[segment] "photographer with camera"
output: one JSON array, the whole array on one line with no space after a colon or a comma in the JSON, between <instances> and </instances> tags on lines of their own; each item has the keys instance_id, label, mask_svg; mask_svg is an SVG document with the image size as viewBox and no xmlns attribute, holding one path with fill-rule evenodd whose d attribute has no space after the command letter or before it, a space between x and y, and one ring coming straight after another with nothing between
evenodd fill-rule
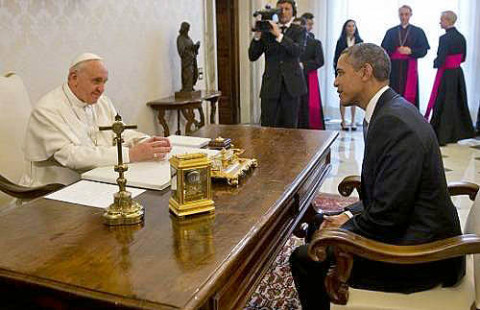
<instances>
[{"instance_id":1,"label":"photographer with camera","mask_svg":"<svg viewBox=\"0 0 480 310\"><path fill-rule=\"evenodd\" d=\"M277 5L277 10L268 9L256 12L257 20L254 30L254 35L249 48L249 61L255 61L265 52L265 67L260 94L261 102L261 125L271 127L297 128L300 97L307 92L305 81L299 59L304 50L306 34L304 28L292 23L296 12L295 0L278 0ZM279 23L274 22L277 11Z\"/></svg>"}]
</instances>

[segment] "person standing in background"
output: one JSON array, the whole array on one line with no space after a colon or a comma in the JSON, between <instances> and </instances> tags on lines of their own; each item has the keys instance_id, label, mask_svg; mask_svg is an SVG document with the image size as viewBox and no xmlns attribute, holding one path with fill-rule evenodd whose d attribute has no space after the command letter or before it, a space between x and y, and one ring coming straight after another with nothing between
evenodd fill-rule
<instances>
[{"instance_id":1,"label":"person standing in background","mask_svg":"<svg viewBox=\"0 0 480 310\"><path fill-rule=\"evenodd\" d=\"M336 72L338 60L343 50L358 43L362 43L364 41L361 39L355 20L349 19L343 25L341 34L337 42L335 51L334 62L334 66L335 76L337 76ZM341 130L348 130L345 120L345 107L340 104L341 122ZM351 123L350 127L352 131L356 131L355 117L356 107L352 105L351 108Z\"/></svg>"},{"instance_id":2,"label":"person standing in background","mask_svg":"<svg viewBox=\"0 0 480 310\"><path fill-rule=\"evenodd\" d=\"M475 137L474 128L468 107L466 87L463 71L460 65L466 58L466 41L463 35L456 29L454 25L457 19L456 13L450 11L445 11L441 13L440 24L441 28L447 32L440 37L437 57L434 61L434 67L438 69L430 98L425 115L427 121L433 109L433 114L430 122L437 136L438 141L440 145L445 145L448 143L455 143L459 140Z\"/></svg>"},{"instance_id":3,"label":"person standing in background","mask_svg":"<svg viewBox=\"0 0 480 310\"><path fill-rule=\"evenodd\" d=\"M300 99L307 91L299 59L305 47L305 29L293 23L293 19L296 15L296 5L294 0L277 0L277 9L281 10L278 23L269 20L269 31L256 30L250 44L248 52L250 61L256 61L265 53L265 66L260 93L261 103L261 125L269 127L297 128Z\"/></svg>"},{"instance_id":4,"label":"person standing in background","mask_svg":"<svg viewBox=\"0 0 480 310\"><path fill-rule=\"evenodd\" d=\"M402 24L389 29L386 33L381 45L387 52L391 60L392 68L390 78L390 85L394 90L405 98L405 99L419 108L418 71L417 59L425 56L430 48L429 44L424 32L421 28L411 25L409 21L412 15L412 8L407 5L403 5L399 10L399 17Z\"/></svg>"},{"instance_id":5,"label":"person standing in background","mask_svg":"<svg viewBox=\"0 0 480 310\"><path fill-rule=\"evenodd\" d=\"M299 112L298 128L313 129L319 129L324 130L325 128L324 116L322 106L317 70L324 65L324 55L321 41L316 39L312 31L314 23L314 14L307 12L300 17L299 21L305 28L307 32L306 35L305 52L301 55L300 60L303 70L308 92L301 97Z\"/></svg>"}]
</instances>

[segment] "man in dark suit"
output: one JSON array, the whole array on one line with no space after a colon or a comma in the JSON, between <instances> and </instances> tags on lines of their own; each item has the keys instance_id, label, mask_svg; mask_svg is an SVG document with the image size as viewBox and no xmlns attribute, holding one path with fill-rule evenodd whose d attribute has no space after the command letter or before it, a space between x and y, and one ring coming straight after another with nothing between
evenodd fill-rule
<instances>
[{"instance_id":1,"label":"man in dark suit","mask_svg":"<svg viewBox=\"0 0 480 310\"><path fill-rule=\"evenodd\" d=\"M449 197L441 156L435 133L416 108L388 87L390 70L390 59L383 49L373 44L363 43L349 48L342 53L337 65L337 76L334 84L339 94L342 106L355 105L365 110L365 150L361 176L362 180L360 202L348 208L346 212L336 216L325 217L319 229L339 227L378 241L399 245L421 244L462 234L456 210ZM450 286L454 284L465 274L465 258L461 257L437 262L412 265L401 265L377 262L355 257L349 285L358 288L407 293L429 289L439 284ZM323 284L327 272L333 261L333 255L329 255L326 261L319 263L309 259L305 245L294 250L290 259L292 271L303 309L329 309L329 299Z\"/></svg>"},{"instance_id":2,"label":"man in dark suit","mask_svg":"<svg viewBox=\"0 0 480 310\"><path fill-rule=\"evenodd\" d=\"M306 85L303 75L303 71L300 65L299 58L304 49L305 41L305 31L302 27L292 23L293 18L296 14L295 0L279 0L276 7L281 10L279 24L270 21L270 31L266 32L256 31L249 48L249 60L256 61L261 55L265 53L265 71L263 76L260 94L261 102L261 126L275 127L297 128L299 102L300 96L306 93Z\"/></svg>"}]
</instances>

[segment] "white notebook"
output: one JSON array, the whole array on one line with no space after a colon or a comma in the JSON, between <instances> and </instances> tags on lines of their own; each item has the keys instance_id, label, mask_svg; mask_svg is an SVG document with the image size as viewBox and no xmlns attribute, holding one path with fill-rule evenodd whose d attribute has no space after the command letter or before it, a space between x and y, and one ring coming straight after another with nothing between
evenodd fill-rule
<instances>
[{"instance_id":1,"label":"white notebook","mask_svg":"<svg viewBox=\"0 0 480 310\"><path fill-rule=\"evenodd\" d=\"M125 177L127 180L127 186L137 187L146 189L161 190L169 186L170 184L170 164L168 160L172 155L196 153L205 153L210 157L216 155L220 151L214 150L193 148L178 146L173 146L168 158L160 161L154 161L134 163L128 164L128 169L125 173ZM83 179L108 183L115 184L118 177L118 173L114 171L113 166L106 166L96 168L82 174L81 177Z\"/></svg>"},{"instance_id":2,"label":"white notebook","mask_svg":"<svg viewBox=\"0 0 480 310\"><path fill-rule=\"evenodd\" d=\"M196 137L188 136L174 135L170 135L168 138L173 146L183 146L196 148L200 148L206 146L211 140L210 138Z\"/></svg>"}]
</instances>

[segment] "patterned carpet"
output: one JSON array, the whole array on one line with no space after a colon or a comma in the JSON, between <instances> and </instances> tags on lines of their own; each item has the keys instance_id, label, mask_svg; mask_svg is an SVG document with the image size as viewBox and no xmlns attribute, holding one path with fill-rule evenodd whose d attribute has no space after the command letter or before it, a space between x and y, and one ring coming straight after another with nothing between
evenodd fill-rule
<instances>
[{"instance_id":1,"label":"patterned carpet","mask_svg":"<svg viewBox=\"0 0 480 310\"><path fill-rule=\"evenodd\" d=\"M286 309L301 309L300 303L298 297L291 274L289 264L289 258L292 251L298 246L304 244L303 240L292 236L288 240L277 257L267 273L261 281L251 298L243 310L263 310ZM321 193L315 199L314 204L318 206L322 206L321 209L327 211L333 211L338 210L358 200L357 198L345 198L338 195Z\"/></svg>"}]
</instances>

